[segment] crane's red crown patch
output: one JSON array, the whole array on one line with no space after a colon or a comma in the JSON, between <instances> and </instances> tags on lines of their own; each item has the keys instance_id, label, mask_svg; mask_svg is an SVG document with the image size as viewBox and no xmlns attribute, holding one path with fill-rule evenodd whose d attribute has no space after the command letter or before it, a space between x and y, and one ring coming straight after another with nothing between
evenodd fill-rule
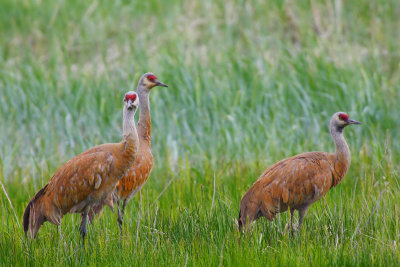
<instances>
[{"instance_id":1,"label":"crane's red crown patch","mask_svg":"<svg viewBox=\"0 0 400 267\"><path fill-rule=\"evenodd\" d=\"M135 101L137 97L136 93L128 93L125 95L125 99L124 99L125 101L132 100L130 101Z\"/></svg>"},{"instance_id":2,"label":"crane's red crown patch","mask_svg":"<svg viewBox=\"0 0 400 267\"><path fill-rule=\"evenodd\" d=\"M348 115L344 113L340 113L339 115L339 119L344 121L348 120L349 116Z\"/></svg>"},{"instance_id":3,"label":"crane's red crown patch","mask_svg":"<svg viewBox=\"0 0 400 267\"><path fill-rule=\"evenodd\" d=\"M151 74L147 76L148 80L153 81L157 80L157 77L154 75Z\"/></svg>"}]
</instances>

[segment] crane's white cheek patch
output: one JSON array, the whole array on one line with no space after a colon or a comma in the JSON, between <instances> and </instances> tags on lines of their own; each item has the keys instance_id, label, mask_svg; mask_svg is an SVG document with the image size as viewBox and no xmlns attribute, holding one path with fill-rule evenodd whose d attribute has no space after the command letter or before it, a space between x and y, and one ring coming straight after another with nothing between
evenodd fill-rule
<instances>
[{"instance_id":1,"label":"crane's white cheek patch","mask_svg":"<svg viewBox=\"0 0 400 267\"><path fill-rule=\"evenodd\" d=\"M100 187L102 180L101 176L98 174L97 173L97 178L95 182L94 188L97 189Z\"/></svg>"}]
</instances>

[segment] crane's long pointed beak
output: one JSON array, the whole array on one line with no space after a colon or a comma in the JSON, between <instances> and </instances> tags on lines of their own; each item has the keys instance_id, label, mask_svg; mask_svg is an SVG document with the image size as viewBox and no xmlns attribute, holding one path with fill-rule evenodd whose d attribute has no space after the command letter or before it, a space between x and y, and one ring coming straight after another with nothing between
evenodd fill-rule
<instances>
[{"instance_id":1,"label":"crane's long pointed beak","mask_svg":"<svg viewBox=\"0 0 400 267\"><path fill-rule=\"evenodd\" d=\"M348 119L347 123L348 122L350 124L362 124L358 121L352 120L353 119Z\"/></svg>"},{"instance_id":2,"label":"crane's long pointed beak","mask_svg":"<svg viewBox=\"0 0 400 267\"><path fill-rule=\"evenodd\" d=\"M169 86L159 81L157 81L155 82L157 86L167 87Z\"/></svg>"}]
</instances>

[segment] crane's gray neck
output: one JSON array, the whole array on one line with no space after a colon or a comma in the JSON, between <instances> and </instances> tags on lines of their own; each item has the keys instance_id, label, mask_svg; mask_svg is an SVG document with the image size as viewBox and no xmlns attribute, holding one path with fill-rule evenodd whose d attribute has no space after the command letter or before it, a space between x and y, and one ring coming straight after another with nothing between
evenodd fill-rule
<instances>
[{"instance_id":1,"label":"crane's gray neck","mask_svg":"<svg viewBox=\"0 0 400 267\"><path fill-rule=\"evenodd\" d=\"M139 138L146 140L151 143L151 117L149 99L150 90L145 87L140 81L138 87L138 92L140 107L140 114L138 124L138 130Z\"/></svg>"},{"instance_id":2,"label":"crane's gray neck","mask_svg":"<svg viewBox=\"0 0 400 267\"><path fill-rule=\"evenodd\" d=\"M350 151L346 141L343 135L343 131L344 127L339 127L335 125L331 125L330 127L331 135L335 143L336 149L336 150L335 154L338 160L343 160L346 162L350 162Z\"/></svg>"},{"instance_id":3,"label":"crane's gray neck","mask_svg":"<svg viewBox=\"0 0 400 267\"><path fill-rule=\"evenodd\" d=\"M124 106L123 113L123 135L124 139L131 138L135 138L133 137L137 136L136 128L134 119L135 111L134 109L130 110L125 107Z\"/></svg>"}]
</instances>

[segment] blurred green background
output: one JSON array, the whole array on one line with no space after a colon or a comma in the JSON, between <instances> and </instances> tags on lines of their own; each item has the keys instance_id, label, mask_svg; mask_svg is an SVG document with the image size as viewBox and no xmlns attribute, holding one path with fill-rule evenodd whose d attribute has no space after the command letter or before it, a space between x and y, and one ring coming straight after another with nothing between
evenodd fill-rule
<instances>
[{"instance_id":1,"label":"blurred green background","mask_svg":"<svg viewBox=\"0 0 400 267\"><path fill-rule=\"evenodd\" d=\"M101 264L198 265L280 264L343 265L395 265L400 263L399 242L399 192L400 126L399 115L400 93L400 2L396 0L370 1L365 0L253 1L160 1L96 1L0 0L0 180L4 186L0 191L0 263L7 265ZM89 242L83 247L79 245L79 215L66 215L59 233L56 226L46 223L39 233L39 241L25 241L20 225L23 211L33 194L44 186L58 167L75 155L97 144L120 141L122 129L122 99L125 92L136 88L137 79L147 71L154 72L169 88L155 88L151 94L153 152L155 164L148 183L127 207L125 238L120 242L115 214L107 210L89 231ZM344 111L363 125L346 128L345 135L352 152L352 167L342 183L309 210L303 230L292 240L283 232L288 217L285 213L272 223L263 219L254 223L253 234L239 239L235 223L241 197L267 166L285 157L311 150L335 151L328 128L330 116L337 111Z\"/></svg>"}]
</instances>

